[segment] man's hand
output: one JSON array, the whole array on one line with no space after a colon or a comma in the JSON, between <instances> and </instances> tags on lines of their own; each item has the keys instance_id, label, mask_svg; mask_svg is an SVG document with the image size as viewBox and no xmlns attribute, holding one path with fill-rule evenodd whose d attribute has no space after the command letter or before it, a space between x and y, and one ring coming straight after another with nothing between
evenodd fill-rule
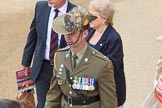
<instances>
[{"instance_id":1,"label":"man's hand","mask_svg":"<svg viewBox=\"0 0 162 108\"><path fill-rule=\"evenodd\" d=\"M29 67L22 66L22 69L24 69L26 77L28 75Z\"/></svg>"}]
</instances>

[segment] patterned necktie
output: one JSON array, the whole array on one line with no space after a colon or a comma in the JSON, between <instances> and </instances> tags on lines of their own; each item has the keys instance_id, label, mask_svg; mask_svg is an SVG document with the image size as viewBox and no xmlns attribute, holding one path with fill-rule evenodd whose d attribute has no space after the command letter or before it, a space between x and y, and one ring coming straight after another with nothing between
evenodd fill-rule
<instances>
[{"instance_id":1,"label":"patterned necktie","mask_svg":"<svg viewBox=\"0 0 162 108\"><path fill-rule=\"evenodd\" d=\"M51 30L51 35L50 48L50 53L49 57L51 62L53 62L55 52L57 51L58 47L58 35L55 31L54 32L52 28ZM54 19L58 16L59 10L57 9L53 10L55 11L55 15L53 19Z\"/></svg>"}]
</instances>

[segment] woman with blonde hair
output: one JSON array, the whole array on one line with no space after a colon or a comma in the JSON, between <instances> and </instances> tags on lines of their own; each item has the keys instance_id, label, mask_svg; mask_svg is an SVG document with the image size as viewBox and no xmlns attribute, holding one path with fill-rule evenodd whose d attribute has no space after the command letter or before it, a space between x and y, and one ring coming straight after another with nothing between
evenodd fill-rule
<instances>
[{"instance_id":1,"label":"woman with blonde hair","mask_svg":"<svg viewBox=\"0 0 162 108\"><path fill-rule=\"evenodd\" d=\"M116 89L118 105L119 108L122 108L124 103L126 99L126 86L124 70L123 55L124 57L123 51L123 47L121 38L119 34L115 29L113 26L113 19L115 11L112 2L109 0L91 0L89 6L89 12L98 18L96 19L90 23L90 27L89 34L87 37L87 41L90 45L90 46L94 48L106 56L111 59L114 67L114 76L116 85Z\"/></svg>"}]
</instances>

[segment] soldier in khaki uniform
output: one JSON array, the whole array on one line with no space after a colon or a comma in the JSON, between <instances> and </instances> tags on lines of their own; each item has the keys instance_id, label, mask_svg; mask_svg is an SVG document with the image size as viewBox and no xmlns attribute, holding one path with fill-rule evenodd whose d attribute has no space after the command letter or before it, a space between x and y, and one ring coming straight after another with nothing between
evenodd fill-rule
<instances>
[{"instance_id":1,"label":"soldier in khaki uniform","mask_svg":"<svg viewBox=\"0 0 162 108\"><path fill-rule=\"evenodd\" d=\"M116 92L115 88L114 75L112 63L109 58L108 58L89 46L84 38L89 34L87 29L89 23L97 17L90 15L85 8L79 6L78 8L73 8L70 12L55 19L53 23L53 28L56 33L64 34L68 47L61 49L59 49L56 54L55 52L54 75L51 81L50 88L47 95L45 108L79 108L83 107L90 108L117 108Z\"/></svg>"}]
</instances>

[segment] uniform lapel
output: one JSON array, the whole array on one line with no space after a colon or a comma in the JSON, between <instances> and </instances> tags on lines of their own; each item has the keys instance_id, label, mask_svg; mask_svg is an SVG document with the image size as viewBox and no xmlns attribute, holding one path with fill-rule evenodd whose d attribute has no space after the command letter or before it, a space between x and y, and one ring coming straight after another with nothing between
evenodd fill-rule
<instances>
[{"instance_id":1,"label":"uniform lapel","mask_svg":"<svg viewBox=\"0 0 162 108\"><path fill-rule=\"evenodd\" d=\"M80 61L77 67L75 68L73 73L70 74L73 75L74 75L81 72L86 69L87 69L88 65L90 62L91 53L92 51L90 47L88 46L90 45L88 45L84 55Z\"/></svg>"},{"instance_id":2,"label":"uniform lapel","mask_svg":"<svg viewBox=\"0 0 162 108\"><path fill-rule=\"evenodd\" d=\"M72 67L71 63L72 65L71 60L71 54L69 49L67 52L66 50L64 57L65 55L64 64L69 71L72 72Z\"/></svg>"}]
</instances>

